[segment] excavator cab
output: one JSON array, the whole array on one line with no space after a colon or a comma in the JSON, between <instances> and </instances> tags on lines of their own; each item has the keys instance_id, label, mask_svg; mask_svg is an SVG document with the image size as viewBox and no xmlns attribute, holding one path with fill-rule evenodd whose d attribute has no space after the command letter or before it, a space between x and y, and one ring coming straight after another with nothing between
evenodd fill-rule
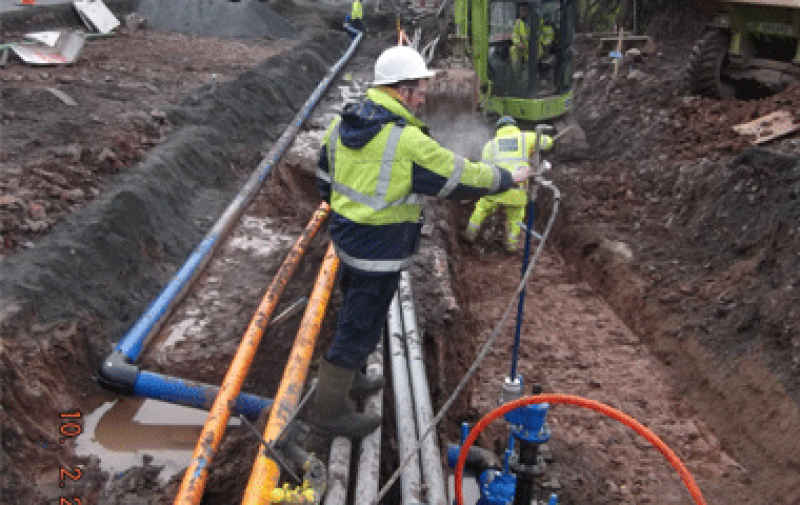
<instances>
[{"instance_id":1,"label":"excavator cab","mask_svg":"<svg viewBox=\"0 0 800 505\"><path fill-rule=\"evenodd\" d=\"M468 34L473 66L479 78L481 100L488 111L525 120L538 121L557 118L567 113L572 104L573 45L577 14L576 0L534 0L520 1L498 0L463 0L467 5L457 6L456 21L462 33Z\"/></svg>"}]
</instances>

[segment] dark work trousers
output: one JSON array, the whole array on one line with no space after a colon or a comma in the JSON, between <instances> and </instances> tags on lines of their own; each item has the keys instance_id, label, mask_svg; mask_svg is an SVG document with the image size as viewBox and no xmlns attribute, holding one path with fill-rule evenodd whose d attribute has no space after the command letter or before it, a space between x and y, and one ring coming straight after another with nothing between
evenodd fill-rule
<instances>
[{"instance_id":1,"label":"dark work trousers","mask_svg":"<svg viewBox=\"0 0 800 505\"><path fill-rule=\"evenodd\" d=\"M376 275L364 273L341 262L340 286L343 297L342 305L339 311L335 338L325 357L331 364L349 369L358 369L365 365L368 357L377 347L392 299L397 289L400 276L400 272Z\"/></svg>"}]
</instances>

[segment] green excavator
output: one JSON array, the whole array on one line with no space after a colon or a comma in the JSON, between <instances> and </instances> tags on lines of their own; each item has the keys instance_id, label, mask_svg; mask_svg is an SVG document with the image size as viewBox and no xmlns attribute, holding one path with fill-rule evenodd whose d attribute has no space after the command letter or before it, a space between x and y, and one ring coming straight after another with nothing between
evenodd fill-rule
<instances>
[{"instance_id":1,"label":"green excavator","mask_svg":"<svg viewBox=\"0 0 800 505\"><path fill-rule=\"evenodd\" d=\"M695 46L690 57L687 74L689 85L693 93L703 96L718 98L734 97L741 98L758 98L779 92L793 82L800 82L800 0L697 0L699 5L713 14L713 20Z\"/></svg>"}]
</instances>

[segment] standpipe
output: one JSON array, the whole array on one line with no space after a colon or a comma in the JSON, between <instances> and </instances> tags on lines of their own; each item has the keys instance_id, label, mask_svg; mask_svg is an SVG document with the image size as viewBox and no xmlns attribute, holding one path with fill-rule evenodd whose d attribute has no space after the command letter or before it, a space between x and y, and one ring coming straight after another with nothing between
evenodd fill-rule
<instances>
[{"instance_id":1,"label":"standpipe","mask_svg":"<svg viewBox=\"0 0 800 505\"><path fill-rule=\"evenodd\" d=\"M622 423L632 429L658 449L662 454L678 472L683 482L697 505L706 505L706 501L692 476L681 461L674 453L657 435L630 416L605 404L593 400L571 395L559 394L543 394L534 396L524 397L500 406L488 414L475 425L462 445L455 470L454 486L455 492L455 504L464 505L462 490L463 471L470 449L477 438L486 427L493 421L509 412L526 405L546 403L551 404L565 404L578 406L598 412Z\"/></svg>"},{"instance_id":2,"label":"standpipe","mask_svg":"<svg viewBox=\"0 0 800 505\"><path fill-rule=\"evenodd\" d=\"M335 282L339 265L339 261L331 243L322 264L304 316L299 329L276 396L263 437L266 443L275 443L289 420L294 415L301 397L303 387L312 357L317 338ZM259 450L242 502L243 505L259 505L272 503L272 490L277 487L280 475L280 470L276 462Z\"/></svg>"},{"instance_id":3,"label":"standpipe","mask_svg":"<svg viewBox=\"0 0 800 505\"><path fill-rule=\"evenodd\" d=\"M217 395L201 434L175 501L175 505L195 505L200 504L211 463L220 443L231 414L231 407L234 405L264 332L286 286L296 270L303 255L329 213L330 209L323 201L287 256L270 285L244 335Z\"/></svg>"}]
</instances>

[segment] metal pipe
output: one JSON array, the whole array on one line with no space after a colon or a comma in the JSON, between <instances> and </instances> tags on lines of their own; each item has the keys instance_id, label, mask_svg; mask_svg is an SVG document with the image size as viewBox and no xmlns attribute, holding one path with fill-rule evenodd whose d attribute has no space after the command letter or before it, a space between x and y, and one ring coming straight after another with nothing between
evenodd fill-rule
<instances>
[{"instance_id":1,"label":"metal pipe","mask_svg":"<svg viewBox=\"0 0 800 505\"><path fill-rule=\"evenodd\" d=\"M429 387L425 369L420 337L415 314L413 293L408 272L404 271L401 276L398 288L398 294L401 304L405 338L408 353L407 357L417 426L420 433L430 423L434 416L430 398ZM429 434L422 442L420 449L423 477L427 494L426 503L430 505L447 505L446 491L441 464L441 456L435 434Z\"/></svg>"},{"instance_id":2,"label":"metal pipe","mask_svg":"<svg viewBox=\"0 0 800 505\"><path fill-rule=\"evenodd\" d=\"M342 67L350 58L364 36L360 33L353 41L341 59L330 69L278 140L274 144L232 202L195 250L180 270L140 318L116 346L114 350L122 352L131 362L136 362L149 341L159 330L174 309L214 255L213 254L240 218L246 208L255 196L274 165L278 162L292 142L322 95Z\"/></svg>"},{"instance_id":3,"label":"metal pipe","mask_svg":"<svg viewBox=\"0 0 800 505\"><path fill-rule=\"evenodd\" d=\"M358 463L358 471L356 480L355 495L361 503L368 503L377 496L378 490L382 428L379 426L375 431L362 439ZM384 376L383 355L384 344L380 343L375 352L370 355L367 362L367 371L369 375ZM367 398L365 402L365 413L373 413L382 417L383 413L383 391L379 391ZM382 340L386 338L384 333Z\"/></svg>"},{"instance_id":4,"label":"metal pipe","mask_svg":"<svg viewBox=\"0 0 800 505\"><path fill-rule=\"evenodd\" d=\"M267 443L274 443L286 425L289 419L293 417L297 408L313 353L316 341L335 282L339 264L333 245L329 244L305 313L287 363L264 433L264 438ZM271 491L277 486L281 472L273 459L259 453L254 464L242 502L243 505L270 503Z\"/></svg>"},{"instance_id":5,"label":"metal pipe","mask_svg":"<svg viewBox=\"0 0 800 505\"><path fill-rule=\"evenodd\" d=\"M329 213L329 207L324 202L318 209L290 252L271 283L244 335L226 375L199 439L190 464L186 471L175 502L180 505L199 504L202 498L209 467L220 443L231 413L230 406L238 395L269 320L286 286L296 270L306 249Z\"/></svg>"},{"instance_id":6,"label":"metal pipe","mask_svg":"<svg viewBox=\"0 0 800 505\"><path fill-rule=\"evenodd\" d=\"M421 488L421 476L418 447L414 447L417 439L417 426L415 421L413 401L411 397L404 340L403 321L398 297L396 294L391 304L387 319L389 331L389 345L391 360L392 382L394 392L398 437L399 458L407 463L402 469L401 483L402 493L402 505L410 505L423 503Z\"/></svg>"}]
</instances>

